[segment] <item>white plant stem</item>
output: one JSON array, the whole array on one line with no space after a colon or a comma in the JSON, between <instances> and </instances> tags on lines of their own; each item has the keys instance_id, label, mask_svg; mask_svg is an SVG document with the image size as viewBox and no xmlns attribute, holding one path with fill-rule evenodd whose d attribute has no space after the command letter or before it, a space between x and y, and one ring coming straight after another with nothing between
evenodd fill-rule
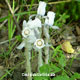
<instances>
[{"instance_id":1,"label":"white plant stem","mask_svg":"<svg viewBox=\"0 0 80 80\"><path fill-rule=\"evenodd\" d=\"M43 64L42 53L42 49L39 49L38 54L38 72L40 72L39 68L40 70L40 68ZM41 27L40 32L39 38L41 38L42 29Z\"/></svg>"},{"instance_id":2,"label":"white plant stem","mask_svg":"<svg viewBox=\"0 0 80 80\"><path fill-rule=\"evenodd\" d=\"M44 26L44 34L46 38L45 39L45 44L47 45L49 42L49 37L50 39L49 34L49 27L48 26ZM49 58L49 46L45 46L45 64L48 64Z\"/></svg>"},{"instance_id":3,"label":"white plant stem","mask_svg":"<svg viewBox=\"0 0 80 80\"><path fill-rule=\"evenodd\" d=\"M39 69L43 64L42 55L42 49L39 50L38 59L38 72L40 72Z\"/></svg>"},{"instance_id":4,"label":"white plant stem","mask_svg":"<svg viewBox=\"0 0 80 80\"><path fill-rule=\"evenodd\" d=\"M49 47L47 47L49 46L45 47L45 64L48 64L49 58Z\"/></svg>"},{"instance_id":5,"label":"white plant stem","mask_svg":"<svg viewBox=\"0 0 80 80\"><path fill-rule=\"evenodd\" d=\"M25 50L25 56L26 62L25 67L26 65L26 70L27 74L32 74L31 69L31 62L30 61L31 57L30 54L31 56L30 50L30 46L28 45L30 45L26 40L25 43L26 41ZM27 76L27 80L32 80L32 76Z\"/></svg>"}]
</instances>

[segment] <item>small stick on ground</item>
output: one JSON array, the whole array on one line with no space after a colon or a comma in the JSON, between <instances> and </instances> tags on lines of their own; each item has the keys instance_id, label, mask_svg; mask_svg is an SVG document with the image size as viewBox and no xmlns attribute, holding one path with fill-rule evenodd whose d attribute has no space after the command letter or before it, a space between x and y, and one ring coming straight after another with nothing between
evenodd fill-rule
<instances>
[{"instance_id":1,"label":"small stick on ground","mask_svg":"<svg viewBox=\"0 0 80 80\"><path fill-rule=\"evenodd\" d=\"M1 29L2 27L8 20L6 19L0 26Z\"/></svg>"},{"instance_id":2,"label":"small stick on ground","mask_svg":"<svg viewBox=\"0 0 80 80\"><path fill-rule=\"evenodd\" d=\"M0 42L0 45L2 45L9 42L10 41L12 41L16 39L17 38L12 38L11 40L7 40Z\"/></svg>"}]
</instances>

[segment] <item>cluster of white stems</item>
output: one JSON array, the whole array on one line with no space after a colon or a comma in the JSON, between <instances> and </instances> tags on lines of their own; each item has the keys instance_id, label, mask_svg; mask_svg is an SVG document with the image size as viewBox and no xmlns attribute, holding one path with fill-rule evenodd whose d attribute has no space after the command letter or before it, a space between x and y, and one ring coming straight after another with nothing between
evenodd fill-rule
<instances>
[{"instance_id":1,"label":"cluster of white stems","mask_svg":"<svg viewBox=\"0 0 80 80\"><path fill-rule=\"evenodd\" d=\"M42 52L42 48L46 49L44 50L45 52L44 51L45 55L45 63L48 64L49 60L49 45L50 47L49 40L50 39L49 32L49 28L58 29L60 29L56 26L53 26L55 17L55 13L51 11L48 12L46 16L45 17L46 7L46 3L41 1L39 3L38 11L37 9L37 13L38 14L30 16L28 21L24 20L23 23L23 28L22 32L23 40L21 44L16 48L19 49L23 49L21 48L25 47L25 56L27 61L26 65L30 65L26 67L28 68L26 68L28 73L32 72L31 71L31 67L30 69L31 65L30 67L31 52L32 49L36 49L34 50L37 51L39 55L38 56L38 70L39 72L39 68L43 65L43 61L42 56L43 55ZM29 77L28 80L32 80L33 79ZM35 16L35 18L33 21L32 18L34 16ZM42 36L42 35L46 36L45 37L44 39ZM43 18L44 22L41 21ZM42 28L43 30L43 34L42 33Z\"/></svg>"}]
</instances>

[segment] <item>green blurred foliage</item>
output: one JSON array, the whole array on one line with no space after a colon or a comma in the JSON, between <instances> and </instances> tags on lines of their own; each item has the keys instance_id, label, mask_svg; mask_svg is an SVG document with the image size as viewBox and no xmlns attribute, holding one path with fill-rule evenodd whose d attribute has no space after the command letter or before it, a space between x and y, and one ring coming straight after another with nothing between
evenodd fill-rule
<instances>
[{"instance_id":1,"label":"green blurred foliage","mask_svg":"<svg viewBox=\"0 0 80 80\"><path fill-rule=\"evenodd\" d=\"M80 19L80 0L74 1L76 0L72 0L72 1L68 3L64 3L58 4L56 6L56 11L57 15L63 14L64 12L68 15L70 15L70 18L69 16L68 21L72 20L76 21Z\"/></svg>"}]
</instances>

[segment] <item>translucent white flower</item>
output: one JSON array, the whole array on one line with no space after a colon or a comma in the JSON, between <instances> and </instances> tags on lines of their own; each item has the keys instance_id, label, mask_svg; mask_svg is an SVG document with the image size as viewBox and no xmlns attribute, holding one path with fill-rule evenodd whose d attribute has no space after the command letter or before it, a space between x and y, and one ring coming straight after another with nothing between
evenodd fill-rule
<instances>
[{"instance_id":1,"label":"translucent white flower","mask_svg":"<svg viewBox=\"0 0 80 80\"><path fill-rule=\"evenodd\" d=\"M44 47L45 45L44 44L44 40L42 39L37 39L34 44L36 47L36 48L40 49Z\"/></svg>"},{"instance_id":2,"label":"translucent white flower","mask_svg":"<svg viewBox=\"0 0 80 80\"><path fill-rule=\"evenodd\" d=\"M26 27L22 30L22 36L25 38L29 37L27 36L35 35L33 30L29 29L30 28Z\"/></svg>"},{"instance_id":3,"label":"translucent white flower","mask_svg":"<svg viewBox=\"0 0 80 80\"><path fill-rule=\"evenodd\" d=\"M25 42L24 41L16 48L19 49L23 49L21 48L25 47Z\"/></svg>"},{"instance_id":4,"label":"translucent white flower","mask_svg":"<svg viewBox=\"0 0 80 80\"><path fill-rule=\"evenodd\" d=\"M38 15L44 16L46 11L45 9L46 7L46 3L41 1L40 0L39 5L37 12Z\"/></svg>"},{"instance_id":5,"label":"translucent white flower","mask_svg":"<svg viewBox=\"0 0 80 80\"><path fill-rule=\"evenodd\" d=\"M33 19L35 20L29 20L27 24L29 28L34 29L32 28L37 28L43 26L41 24L41 20L37 18Z\"/></svg>"},{"instance_id":6,"label":"translucent white flower","mask_svg":"<svg viewBox=\"0 0 80 80\"><path fill-rule=\"evenodd\" d=\"M45 24L51 26L54 24L55 14L54 12L50 11L47 13L47 18L45 20Z\"/></svg>"}]
</instances>

